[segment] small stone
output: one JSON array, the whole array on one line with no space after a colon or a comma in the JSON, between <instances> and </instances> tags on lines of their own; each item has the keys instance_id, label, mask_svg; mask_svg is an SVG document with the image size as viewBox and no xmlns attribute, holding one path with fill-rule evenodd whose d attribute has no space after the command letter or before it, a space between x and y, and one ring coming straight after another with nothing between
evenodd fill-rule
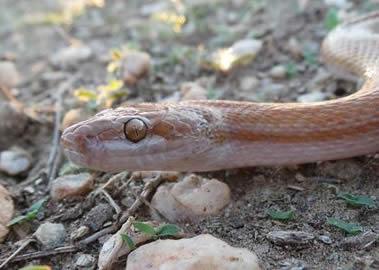
<instances>
[{"instance_id":1,"label":"small stone","mask_svg":"<svg viewBox=\"0 0 379 270\"><path fill-rule=\"evenodd\" d=\"M352 3L350 1L346 0L324 0L324 3L328 6L332 6L336 7L340 9L347 9L351 7L352 5Z\"/></svg>"},{"instance_id":2,"label":"small stone","mask_svg":"<svg viewBox=\"0 0 379 270\"><path fill-rule=\"evenodd\" d=\"M143 5L140 10L141 15L144 16L149 16L156 13L161 12L169 8L169 6L167 2L166 2L160 1L162 2L156 2L148 4Z\"/></svg>"},{"instance_id":3,"label":"small stone","mask_svg":"<svg viewBox=\"0 0 379 270\"><path fill-rule=\"evenodd\" d=\"M332 244L333 242L331 238L329 236L325 235L320 235L319 238L320 241L326 244Z\"/></svg>"},{"instance_id":4,"label":"small stone","mask_svg":"<svg viewBox=\"0 0 379 270\"><path fill-rule=\"evenodd\" d=\"M279 262L280 270L304 270L308 269L308 267L306 263L304 261L296 259L297 258L288 258L290 259L286 259L283 261Z\"/></svg>"},{"instance_id":5,"label":"small stone","mask_svg":"<svg viewBox=\"0 0 379 270\"><path fill-rule=\"evenodd\" d=\"M102 227L105 222L111 220L113 212L113 208L110 205L102 203L93 208L89 211L85 218L84 225L90 228L91 231L97 231Z\"/></svg>"},{"instance_id":6,"label":"small stone","mask_svg":"<svg viewBox=\"0 0 379 270\"><path fill-rule=\"evenodd\" d=\"M79 109L72 109L67 112L64 117L62 121L62 128L63 130L70 126L82 121L83 121L89 118L91 115L88 111L82 108L77 108Z\"/></svg>"},{"instance_id":7,"label":"small stone","mask_svg":"<svg viewBox=\"0 0 379 270\"><path fill-rule=\"evenodd\" d=\"M92 190L93 186L93 177L88 173L82 173L78 174L70 175L65 175L57 178L52 182L50 194L53 200L61 200L68 197L79 196L85 195Z\"/></svg>"},{"instance_id":8,"label":"small stone","mask_svg":"<svg viewBox=\"0 0 379 270\"><path fill-rule=\"evenodd\" d=\"M75 264L78 267L88 267L93 266L96 260L94 257L89 254L80 254L77 258Z\"/></svg>"},{"instance_id":9,"label":"small stone","mask_svg":"<svg viewBox=\"0 0 379 270\"><path fill-rule=\"evenodd\" d=\"M247 76L242 78L239 83L240 87L241 90L245 92L252 91L253 91L258 87L260 83L258 79L256 77L252 76Z\"/></svg>"},{"instance_id":10,"label":"small stone","mask_svg":"<svg viewBox=\"0 0 379 270\"><path fill-rule=\"evenodd\" d=\"M14 63L13 62L5 61L0 61L0 85L2 85L8 88L13 88L19 84L21 80L21 77Z\"/></svg>"},{"instance_id":11,"label":"small stone","mask_svg":"<svg viewBox=\"0 0 379 270\"><path fill-rule=\"evenodd\" d=\"M129 254L127 261L126 270L172 269L189 270L216 270L220 269L236 270L241 269L258 270L260 269L256 255L247 249L237 248L232 247L223 241L216 238L210 235L204 234L189 239L171 240L158 240L140 247Z\"/></svg>"},{"instance_id":12,"label":"small stone","mask_svg":"<svg viewBox=\"0 0 379 270\"><path fill-rule=\"evenodd\" d=\"M90 229L86 226L80 226L80 227L72 232L70 236L70 239L75 240L79 239L86 235L90 232Z\"/></svg>"},{"instance_id":13,"label":"small stone","mask_svg":"<svg viewBox=\"0 0 379 270\"><path fill-rule=\"evenodd\" d=\"M181 90L181 99L182 101L189 100L206 100L207 98L207 93L205 89L203 87L196 83L192 82L186 82L182 84L180 88Z\"/></svg>"},{"instance_id":14,"label":"small stone","mask_svg":"<svg viewBox=\"0 0 379 270\"><path fill-rule=\"evenodd\" d=\"M303 51L300 44L298 40L294 38L290 38L288 42L287 47L288 51L290 52L293 57L298 58L302 57L303 55Z\"/></svg>"},{"instance_id":15,"label":"small stone","mask_svg":"<svg viewBox=\"0 0 379 270\"><path fill-rule=\"evenodd\" d=\"M91 57L93 53L91 49L91 48L84 46L80 46L76 47L67 47L60 50L51 57L51 63L55 66L63 68L68 68L77 66L78 64L87 60Z\"/></svg>"},{"instance_id":16,"label":"small stone","mask_svg":"<svg viewBox=\"0 0 379 270\"><path fill-rule=\"evenodd\" d=\"M22 149L18 148L14 148L0 153L0 171L2 171L10 175L14 176L19 175L25 172L30 168L31 164L31 158L29 154L25 151Z\"/></svg>"},{"instance_id":17,"label":"small stone","mask_svg":"<svg viewBox=\"0 0 379 270\"><path fill-rule=\"evenodd\" d=\"M168 183L160 186L154 195L151 202L152 206L155 208L168 219L173 222L177 221L192 220L219 213L230 201L230 189L226 184L215 179L211 179L203 178L194 174L191 174L183 179L182 181L174 184L172 183Z\"/></svg>"},{"instance_id":18,"label":"small stone","mask_svg":"<svg viewBox=\"0 0 379 270\"><path fill-rule=\"evenodd\" d=\"M319 91L315 91L315 92L308 93L301 95L297 98L297 101L302 103L315 102L324 101L327 97L325 93Z\"/></svg>"},{"instance_id":19,"label":"small stone","mask_svg":"<svg viewBox=\"0 0 379 270\"><path fill-rule=\"evenodd\" d=\"M6 225L9 223L12 218L14 214L14 204L9 192L8 191L5 187L0 184L0 206L1 204L0 211L0 243L2 242L9 231Z\"/></svg>"},{"instance_id":20,"label":"small stone","mask_svg":"<svg viewBox=\"0 0 379 270\"><path fill-rule=\"evenodd\" d=\"M301 245L308 244L315 238L313 234L301 231L271 231L273 232L268 233L267 238L272 242L275 244L280 245Z\"/></svg>"},{"instance_id":21,"label":"small stone","mask_svg":"<svg viewBox=\"0 0 379 270\"><path fill-rule=\"evenodd\" d=\"M270 76L275 79L283 79L285 78L287 73L286 68L282 65L276 65L278 66L274 66L270 71Z\"/></svg>"},{"instance_id":22,"label":"small stone","mask_svg":"<svg viewBox=\"0 0 379 270\"><path fill-rule=\"evenodd\" d=\"M121 72L122 80L126 83L130 85L134 85L137 81L146 75L149 71L151 64L151 60L150 55L144 52L136 51L128 51L123 57L121 67Z\"/></svg>"},{"instance_id":23,"label":"small stone","mask_svg":"<svg viewBox=\"0 0 379 270\"><path fill-rule=\"evenodd\" d=\"M63 224L46 222L46 223L41 224L37 230L34 234L35 236L45 247L52 248L62 245L66 237L66 232L65 228Z\"/></svg>"},{"instance_id":24,"label":"small stone","mask_svg":"<svg viewBox=\"0 0 379 270\"><path fill-rule=\"evenodd\" d=\"M231 50L235 55L240 57L249 55L250 56L256 56L260 51L262 49L263 43L261 40L255 39L243 39L245 40L240 40L234 43L230 48Z\"/></svg>"}]
</instances>

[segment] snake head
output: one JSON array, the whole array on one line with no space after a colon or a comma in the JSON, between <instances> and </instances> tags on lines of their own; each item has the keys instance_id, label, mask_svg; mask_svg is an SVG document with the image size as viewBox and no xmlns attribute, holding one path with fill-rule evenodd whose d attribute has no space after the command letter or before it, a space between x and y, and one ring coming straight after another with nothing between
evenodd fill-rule
<instances>
[{"instance_id":1,"label":"snake head","mask_svg":"<svg viewBox=\"0 0 379 270\"><path fill-rule=\"evenodd\" d=\"M101 171L144 170L188 170L191 166L191 160L210 146L209 137L212 116L199 107L186 105L171 107L170 105L145 103L145 104L131 105L127 107L114 109L107 109L84 121L76 124L64 130L61 140L66 156L73 162L79 165Z\"/></svg>"}]
</instances>

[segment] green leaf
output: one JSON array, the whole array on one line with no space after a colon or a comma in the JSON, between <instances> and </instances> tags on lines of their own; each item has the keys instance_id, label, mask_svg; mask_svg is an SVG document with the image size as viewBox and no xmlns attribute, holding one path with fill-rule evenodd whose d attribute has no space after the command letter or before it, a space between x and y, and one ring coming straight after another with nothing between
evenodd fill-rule
<instances>
[{"instance_id":1,"label":"green leaf","mask_svg":"<svg viewBox=\"0 0 379 270\"><path fill-rule=\"evenodd\" d=\"M180 228L177 226L173 224L166 224L161 226L156 230L156 234L159 236L175 236L180 232Z\"/></svg>"},{"instance_id":2,"label":"green leaf","mask_svg":"<svg viewBox=\"0 0 379 270\"><path fill-rule=\"evenodd\" d=\"M47 198L43 198L32 205L27 211L25 215L21 215L12 219L7 225L8 227L13 225L21 223L27 221L31 221L35 219L38 213L41 209L43 205L47 200Z\"/></svg>"},{"instance_id":3,"label":"green leaf","mask_svg":"<svg viewBox=\"0 0 379 270\"><path fill-rule=\"evenodd\" d=\"M267 212L271 219L283 221L293 220L295 216L293 210L285 211L278 211L273 209L269 209Z\"/></svg>"},{"instance_id":4,"label":"green leaf","mask_svg":"<svg viewBox=\"0 0 379 270\"><path fill-rule=\"evenodd\" d=\"M338 15L338 11L336 8L332 8L330 9L329 9L324 20L324 24L326 29L330 31L331 30L332 30L338 25L340 21Z\"/></svg>"},{"instance_id":5,"label":"green leaf","mask_svg":"<svg viewBox=\"0 0 379 270\"><path fill-rule=\"evenodd\" d=\"M27 266L20 269L18 270L49 270L53 269L49 266L45 265L30 265L32 266Z\"/></svg>"},{"instance_id":6,"label":"green leaf","mask_svg":"<svg viewBox=\"0 0 379 270\"><path fill-rule=\"evenodd\" d=\"M286 73L286 74L288 78L293 78L297 73L297 66L293 63L291 62L285 65Z\"/></svg>"},{"instance_id":7,"label":"green leaf","mask_svg":"<svg viewBox=\"0 0 379 270\"><path fill-rule=\"evenodd\" d=\"M149 235L156 235L156 233L154 227L146 223L140 222L133 222L133 226L139 231Z\"/></svg>"},{"instance_id":8,"label":"green leaf","mask_svg":"<svg viewBox=\"0 0 379 270\"><path fill-rule=\"evenodd\" d=\"M328 224L336 227L342 230L348 234L351 235L356 235L362 232L363 230L363 229L360 225L351 223L348 223L342 220L334 218L328 218L327 222Z\"/></svg>"},{"instance_id":9,"label":"green leaf","mask_svg":"<svg viewBox=\"0 0 379 270\"><path fill-rule=\"evenodd\" d=\"M131 237L130 237L126 234L121 234L122 239L128 246L130 250L134 250L136 247L135 243L134 242Z\"/></svg>"},{"instance_id":10,"label":"green leaf","mask_svg":"<svg viewBox=\"0 0 379 270\"><path fill-rule=\"evenodd\" d=\"M372 208L376 206L375 203L375 201L370 197L366 195L353 195L349 193L340 193L336 196L339 198L343 199L348 205L355 206L366 206Z\"/></svg>"}]
</instances>

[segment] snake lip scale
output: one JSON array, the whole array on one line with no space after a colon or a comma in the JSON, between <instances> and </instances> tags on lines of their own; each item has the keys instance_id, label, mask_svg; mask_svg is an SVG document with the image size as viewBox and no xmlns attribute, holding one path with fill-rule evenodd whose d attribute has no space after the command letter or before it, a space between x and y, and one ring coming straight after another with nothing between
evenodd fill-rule
<instances>
[{"instance_id":1,"label":"snake lip scale","mask_svg":"<svg viewBox=\"0 0 379 270\"><path fill-rule=\"evenodd\" d=\"M358 77L364 81L362 87L352 95L333 100L311 103L263 103L228 101L189 101L174 103L145 103L105 110L86 120L65 129L61 141L67 157L79 165L101 171L144 170L207 171L242 167L298 164L319 161L339 159L379 152L379 12L375 12L344 23L328 34L322 44L321 55L325 62L333 67Z\"/></svg>"}]
</instances>

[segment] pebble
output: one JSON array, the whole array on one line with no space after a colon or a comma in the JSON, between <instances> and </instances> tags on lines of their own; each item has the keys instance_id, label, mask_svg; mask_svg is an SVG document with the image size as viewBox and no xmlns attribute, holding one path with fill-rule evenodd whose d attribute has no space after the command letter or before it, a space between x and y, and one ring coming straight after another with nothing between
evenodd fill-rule
<instances>
[{"instance_id":1,"label":"pebble","mask_svg":"<svg viewBox=\"0 0 379 270\"><path fill-rule=\"evenodd\" d=\"M203 87L198 84L194 82L186 82L182 84L180 88L181 94L181 99L182 101L189 100L206 100L207 98L207 92Z\"/></svg>"},{"instance_id":2,"label":"pebble","mask_svg":"<svg viewBox=\"0 0 379 270\"><path fill-rule=\"evenodd\" d=\"M63 130L70 126L85 120L89 118L92 115L88 112L89 111L82 108L77 108L79 109L72 109L67 112L64 116L62 122L62 130Z\"/></svg>"},{"instance_id":3,"label":"pebble","mask_svg":"<svg viewBox=\"0 0 379 270\"><path fill-rule=\"evenodd\" d=\"M102 227L105 222L111 220L113 213L113 209L110 205L102 203L101 203L90 210L86 216L84 222L83 226L84 225L90 228L91 231L97 231Z\"/></svg>"},{"instance_id":4,"label":"pebble","mask_svg":"<svg viewBox=\"0 0 379 270\"><path fill-rule=\"evenodd\" d=\"M13 176L19 175L25 172L30 168L31 164L31 158L29 154L24 150L19 148L15 148L1 152L0 153L0 171L1 171Z\"/></svg>"},{"instance_id":5,"label":"pebble","mask_svg":"<svg viewBox=\"0 0 379 270\"><path fill-rule=\"evenodd\" d=\"M333 242L331 238L329 236L325 235L321 235L318 237L320 241L326 244L332 244Z\"/></svg>"},{"instance_id":6,"label":"pebble","mask_svg":"<svg viewBox=\"0 0 379 270\"><path fill-rule=\"evenodd\" d=\"M52 199L57 200L61 200L68 197L80 196L84 195L88 193L92 190L93 186L93 177L88 173L81 173L79 174L70 175L66 175L56 178L52 183L50 193Z\"/></svg>"},{"instance_id":7,"label":"pebble","mask_svg":"<svg viewBox=\"0 0 379 270\"><path fill-rule=\"evenodd\" d=\"M79 228L75 230L71 233L70 238L72 240L77 240L88 234L90 231L90 229L86 226L80 226Z\"/></svg>"},{"instance_id":8,"label":"pebble","mask_svg":"<svg viewBox=\"0 0 379 270\"><path fill-rule=\"evenodd\" d=\"M346 0L324 0L324 3L328 6L334 6L340 9L347 9L351 7L352 5L352 3L350 1Z\"/></svg>"},{"instance_id":9,"label":"pebble","mask_svg":"<svg viewBox=\"0 0 379 270\"><path fill-rule=\"evenodd\" d=\"M151 202L152 206L172 222L190 220L197 220L198 218L217 214L230 202L230 189L226 184L215 179L209 179L198 176L194 174L192 174L185 177L181 182L175 183L167 183L160 186L154 195Z\"/></svg>"},{"instance_id":10,"label":"pebble","mask_svg":"<svg viewBox=\"0 0 379 270\"><path fill-rule=\"evenodd\" d=\"M160 1L162 2L156 2L148 4L143 5L140 9L140 12L142 16L150 16L159 12L161 12L169 8L169 6L167 2L166 2Z\"/></svg>"},{"instance_id":11,"label":"pebble","mask_svg":"<svg viewBox=\"0 0 379 270\"><path fill-rule=\"evenodd\" d=\"M316 92L312 92L300 95L297 99L297 101L303 103L314 102L325 101L323 100L327 99L327 95L325 93L318 91L314 91Z\"/></svg>"},{"instance_id":12,"label":"pebble","mask_svg":"<svg viewBox=\"0 0 379 270\"><path fill-rule=\"evenodd\" d=\"M75 262L75 265L78 267L88 267L93 266L96 260L94 257L89 254L80 254L77 258Z\"/></svg>"},{"instance_id":13,"label":"pebble","mask_svg":"<svg viewBox=\"0 0 379 270\"><path fill-rule=\"evenodd\" d=\"M9 61L0 61L0 85L2 85L8 88L13 88L19 84L21 80L21 77L14 63Z\"/></svg>"},{"instance_id":14,"label":"pebble","mask_svg":"<svg viewBox=\"0 0 379 270\"><path fill-rule=\"evenodd\" d=\"M121 67L121 72L122 80L126 83L130 85L134 85L137 81L146 75L149 71L151 64L151 59L150 55L144 52L136 51L128 51L123 57Z\"/></svg>"},{"instance_id":15,"label":"pebble","mask_svg":"<svg viewBox=\"0 0 379 270\"><path fill-rule=\"evenodd\" d=\"M7 225L12 218L14 214L14 204L9 192L8 191L5 187L0 184L0 206L1 204L0 211L0 243L4 240L9 231L6 225Z\"/></svg>"},{"instance_id":16,"label":"pebble","mask_svg":"<svg viewBox=\"0 0 379 270\"><path fill-rule=\"evenodd\" d=\"M263 41L256 39L244 39L236 42L230 47L217 50L211 54L208 64L211 66L210 67L219 71L226 72L230 71L237 66L245 65L251 62L257 55L263 46Z\"/></svg>"},{"instance_id":17,"label":"pebble","mask_svg":"<svg viewBox=\"0 0 379 270\"><path fill-rule=\"evenodd\" d=\"M280 245L302 245L310 243L314 238L315 238L313 234L301 231L272 231L267 234L267 238L272 242L275 244Z\"/></svg>"},{"instance_id":18,"label":"pebble","mask_svg":"<svg viewBox=\"0 0 379 270\"><path fill-rule=\"evenodd\" d=\"M64 225L59 223L53 223L47 222L42 224L41 224L37 230L34 234L37 239L46 247L48 248L52 248L57 247L62 245L66 237L66 231Z\"/></svg>"},{"instance_id":19,"label":"pebble","mask_svg":"<svg viewBox=\"0 0 379 270\"><path fill-rule=\"evenodd\" d=\"M299 58L303 56L303 51L301 46L298 40L294 38L290 38L287 44L287 49L292 56L296 58Z\"/></svg>"},{"instance_id":20,"label":"pebble","mask_svg":"<svg viewBox=\"0 0 379 270\"><path fill-rule=\"evenodd\" d=\"M257 89L260 83L259 79L258 79L254 76L247 76L242 78L241 78L239 82L240 89L245 92L252 91Z\"/></svg>"},{"instance_id":21,"label":"pebble","mask_svg":"<svg viewBox=\"0 0 379 270\"><path fill-rule=\"evenodd\" d=\"M236 42L230 47L231 51L238 57L252 56L256 56L259 53L263 46L263 41L256 39L244 39Z\"/></svg>"},{"instance_id":22,"label":"pebble","mask_svg":"<svg viewBox=\"0 0 379 270\"><path fill-rule=\"evenodd\" d=\"M73 47L67 47L60 50L52 56L50 60L53 65L64 69L74 67L81 63L90 59L93 54L92 49L86 46L80 46L76 47L72 46Z\"/></svg>"},{"instance_id":23,"label":"pebble","mask_svg":"<svg viewBox=\"0 0 379 270\"><path fill-rule=\"evenodd\" d=\"M277 79L282 79L286 78L287 74L286 68L282 65L277 65L272 68L269 73L272 78Z\"/></svg>"},{"instance_id":24,"label":"pebble","mask_svg":"<svg viewBox=\"0 0 379 270\"><path fill-rule=\"evenodd\" d=\"M258 270L260 269L257 257L254 253L246 249L232 247L225 242L210 235L204 234L189 239L171 240L158 240L140 247L129 254L127 261L126 270L170 269L191 270L216 270L221 269L236 270L241 269Z\"/></svg>"}]
</instances>

